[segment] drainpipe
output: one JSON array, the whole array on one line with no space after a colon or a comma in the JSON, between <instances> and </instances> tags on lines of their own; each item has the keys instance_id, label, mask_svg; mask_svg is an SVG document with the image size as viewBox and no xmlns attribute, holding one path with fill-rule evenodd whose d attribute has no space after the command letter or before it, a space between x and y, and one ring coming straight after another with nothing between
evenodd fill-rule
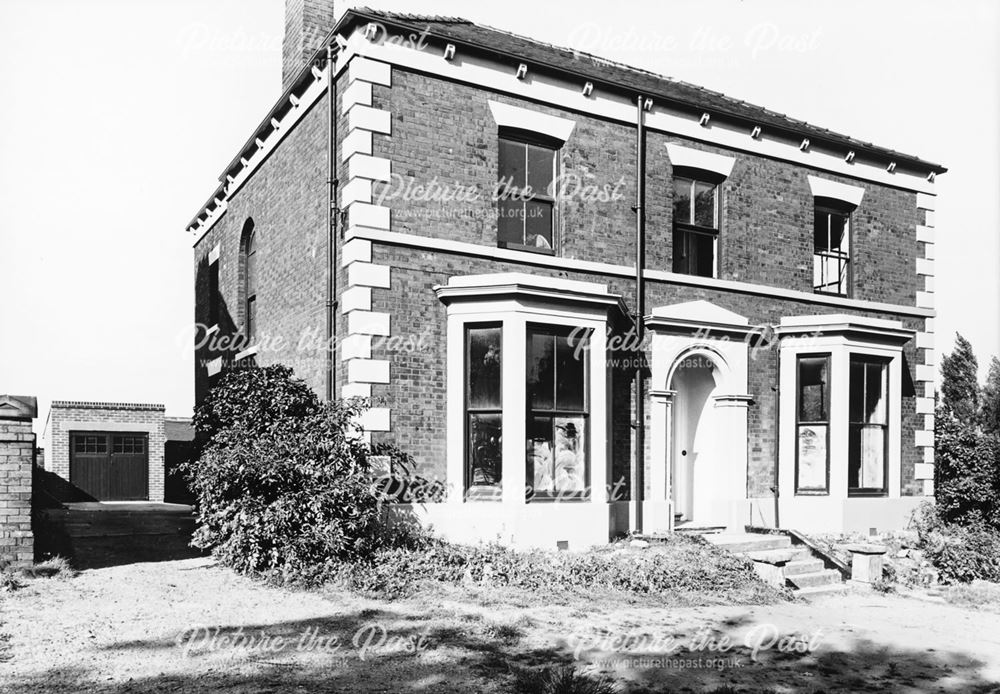
<instances>
[{"instance_id":1,"label":"drainpipe","mask_svg":"<svg viewBox=\"0 0 1000 694\"><path fill-rule=\"evenodd\" d=\"M337 96L334 53L333 45L329 43L326 47L326 56L328 83L328 138L327 219L328 235L327 240L326 337L326 399L331 402L334 398L335 382L335 351L336 317L337 302L335 296L337 274L335 241L340 212L338 206L338 188L337 145L338 141L336 104Z\"/></svg>"},{"instance_id":2,"label":"drainpipe","mask_svg":"<svg viewBox=\"0 0 1000 694\"><path fill-rule=\"evenodd\" d=\"M636 504L636 530L641 529L643 524L642 505L644 494L644 428L645 424L644 405L643 371L644 351L643 347L644 333L643 317L645 312L643 267L645 258L645 213L644 209L645 189L645 144L643 96L639 95L636 101L637 110L636 171L636 203L634 209L636 216L636 274L635 321L636 339L639 351L635 374L636 419L635 434L635 474L633 480L633 498Z\"/></svg>"}]
</instances>

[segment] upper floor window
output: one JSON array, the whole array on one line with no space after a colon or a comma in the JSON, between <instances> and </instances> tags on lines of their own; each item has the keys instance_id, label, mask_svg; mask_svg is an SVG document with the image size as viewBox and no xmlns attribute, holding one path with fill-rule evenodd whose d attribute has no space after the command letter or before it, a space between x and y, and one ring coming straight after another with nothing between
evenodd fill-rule
<instances>
[{"instance_id":1,"label":"upper floor window","mask_svg":"<svg viewBox=\"0 0 1000 694\"><path fill-rule=\"evenodd\" d=\"M249 221L250 229L245 239L244 250L244 288L245 314L244 333L248 344L252 344L257 336L258 324L257 318L258 268L258 252L257 235L252 226L253 222Z\"/></svg>"},{"instance_id":2,"label":"upper floor window","mask_svg":"<svg viewBox=\"0 0 1000 694\"><path fill-rule=\"evenodd\" d=\"M499 143L498 220L498 246L552 254L554 246L555 207L554 186L556 175L558 149L554 143L501 136Z\"/></svg>"},{"instance_id":3,"label":"upper floor window","mask_svg":"<svg viewBox=\"0 0 1000 694\"><path fill-rule=\"evenodd\" d=\"M684 177L675 177L673 203L673 272L708 277L717 276L718 268L717 252L719 228L718 184Z\"/></svg>"},{"instance_id":4,"label":"upper floor window","mask_svg":"<svg viewBox=\"0 0 1000 694\"><path fill-rule=\"evenodd\" d=\"M848 297L851 291L851 214L861 203L865 192L863 188L809 175L807 179L814 198L814 215L813 236L814 242L813 265L813 286L815 292Z\"/></svg>"},{"instance_id":5,"label":"upper floor window","mask_svg":"<svg viewBox=\"0 0 1000 694\"><path fill-rule=\"evenodd\" d=\"M817 204L814 213L814 244L813 267L813 284L815 292L844 296L849 296L850 258L850 214L847 210Z\"/></svg>"}]
</instances>

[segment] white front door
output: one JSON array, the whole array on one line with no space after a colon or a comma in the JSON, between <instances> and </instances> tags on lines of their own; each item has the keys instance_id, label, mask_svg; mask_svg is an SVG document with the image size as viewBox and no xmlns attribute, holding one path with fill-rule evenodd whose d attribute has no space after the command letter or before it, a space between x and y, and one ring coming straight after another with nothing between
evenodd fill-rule
<instances>
[{"instance_id":1,"label":"white front door","mask_svg":"<svg viewBox=\"0 0 1000 694\"><path fill-rule=\"evenodd\" d=\"M707 357L694 356L687 359L675 372L671 388L676 392L674 411L673 479L672 484L675 518L680 522L707 524L711 522L710 510L716 489L715 481L720 473L716 442L724 433L717 429L713 396L716 386L715 367Z\"/></svg>"}]
</instances>

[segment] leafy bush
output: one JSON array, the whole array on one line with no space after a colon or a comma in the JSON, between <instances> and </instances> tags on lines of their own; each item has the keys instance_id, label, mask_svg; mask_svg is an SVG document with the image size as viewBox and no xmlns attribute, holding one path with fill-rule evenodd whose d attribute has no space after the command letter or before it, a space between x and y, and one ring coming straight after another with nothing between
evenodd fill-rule
<instances>
[{"instance_id":1,"label":"leafy bush","mask_svg":"<svg viewBox=\"0 0 1000 694\"><path fill-rule=\"evenodd\" d=\"M320 406L319 399L304 381L295 378L291 369L281 364L264 367L249 367L224 371L208 396L194 411L193 423L201 440L208 443L221 432L238 429L246 436L253 437L267 433L275 425L291 420L300 419L316 413Z\"/></svg>"},{"instance_id":2,"label":"leafy bush","mask_svg":"<svg viewBox=\"0 0 1000 694\"><path fill-rule=\"evenodd\" d=\"M946 582L966 583L975 580L982 580L996 582L1000 581L1000 533L984 525L974 526L949 525L927 535L924 545L925 555L939 571L942 579Z\"/></svg>"},{"instance_id":3,"label":"leafy bush","mask_svg":"<svg viewBox=\"0 0 1000 694\"><path fill-rule=\"evenodd\" d=\"M601 589L634 594L695 593L710 596L728 595L736 591L750 591L758 601L773 600L779 595L761 582L747 561L716 549L699 539L678 537L656 548L640 552L615 548L578 553L570 552L518 551L495 544L470 546L431 541L418 548L388 548L376 552L369 559L343 567L338 577L348 588L369 596L393 599L410 594L420 581L427 580L453 584L468 582L490 586L513 587L535 592L547 590L556 584L564 588Z\"/></svg>"},{"instance_id":4,"label":"leafy bush","mask_svg":"<svg viewBox=\"0 0 1000 694\"><path fill-rule=\"evenodd\" d=\"M252 367L228 372L199 408L195 419L205 446L198 460L183 466L197 499L198 525L192 544L211 549L222 562L240 572L266 575L287 582L320 582L340 569L338 563L370 555L377 548L411 543L412 532L404 529L386 532L379 524L383 499L372 476L371 458L375 455L388 456L393 463L405 464L405 457L388 445L371 448L355 435L354 422L368 404L358 399L340 403L320 403L310 389L282 365L263 368Z\"/></svg>"},{"instance_id":5,"label":"leafy bush","mask_svg":"<svg viewBox=\"0 0 1000 694\"><path fill-rule=\"evenodd\" d=\"M935 441L936 484L935 491L939 515L944 522L974 525L984 522L1000 530L1000 437L980 431L972 422L959 419L940 407L936 418Z\"/></svg>"}]
</instances>

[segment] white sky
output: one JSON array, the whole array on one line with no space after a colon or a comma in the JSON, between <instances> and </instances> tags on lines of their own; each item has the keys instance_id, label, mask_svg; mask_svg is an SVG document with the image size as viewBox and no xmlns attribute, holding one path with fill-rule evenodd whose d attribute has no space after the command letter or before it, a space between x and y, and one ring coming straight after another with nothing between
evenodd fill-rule
<instances>
[{"instance_id":1,"label":"white sky","mask_svg":"<svg viewBox=\"0 0 1000 694\"><path fill-rule=\"evenodd\" d=\"M189 328L193 319L192 238L182 230L216 186L218 175L279 96L284 0L0 0L0 328L0 392L39 397L39 432L52 399L164 402L170 415L189 415L193 400L193 361ZM950 350L956 329L971 340L982 365L1000 351L1000 90L1000 4L989 0L954 2L815 2L738 0L612 3L589 1L474 3L458 0L426 0L394 7L411 12L456 15L560 45L571 46L702 85L825 127L948 165L950 172L938 178L937 308L938 350ZM393 10L393 5L370 0L367 5Z\"/></svg>"}]
</instances>

